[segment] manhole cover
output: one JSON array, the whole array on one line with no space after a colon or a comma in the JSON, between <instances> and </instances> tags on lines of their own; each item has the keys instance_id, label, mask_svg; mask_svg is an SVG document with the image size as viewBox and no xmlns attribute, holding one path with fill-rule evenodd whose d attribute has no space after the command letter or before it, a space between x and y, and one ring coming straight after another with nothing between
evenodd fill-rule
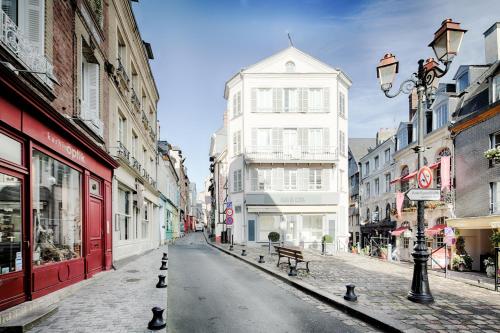
<instances>
[{"instance_id":1,"label":"manhole cover","mask_svg":"<svg viewBox=\"0 0 500 333\"><path fill-rule=\"evenodd\" d=\"M126 282L130 283L133 282L137 282L141 280L137 278L128 278L130 279L126 279Z\"/></svg>"},{"instance_id":2,"label":"manhole cover","mask_svg":"<svg viewBox=\"0 0 500 333\"><path fill-rule=\"evenodd\" d=\"M128 273L137 273L140 271L138 270L133 269L131 270L127 270Z\"/></svg>"}]
</instances>

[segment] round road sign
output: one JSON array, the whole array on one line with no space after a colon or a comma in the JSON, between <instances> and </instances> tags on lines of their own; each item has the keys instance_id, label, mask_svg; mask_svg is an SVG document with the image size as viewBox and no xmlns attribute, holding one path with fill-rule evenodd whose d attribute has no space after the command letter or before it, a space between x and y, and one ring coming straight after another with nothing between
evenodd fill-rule
<instances>
[{"instance_id":1,"label":"round road sign","mask_svg":"<svg viewBox=\"0 0 500 333\"><path fill-rule=\"evenodd\" d=\"M226 220L226 224L228 225L232 225L233 223L233 218L231 217L227 217Z\"/></svg>"},{"instance_id":2,"label":"round road sign","mask_svg":"<svg viewBox=\"0 0 500 333\"><path fill-rule=\"evenodd\" d=\"M425 166L421 168L420 168L418 172L417 177L419 188L424 189L426 189L430 187L432 183L433 178L431 169L429 167Z\"/></svg>"},{"instance_id":3,"label":"round road sign","mask_svg":"<svg viewBox=\"0 0 500 333\"><path fill-rule=\"evenodd\" d=\"M232 216L233 214L233 209L231 208L227 208L226 211L226 215L228 216Z\"/></svg>"}]
</instances>

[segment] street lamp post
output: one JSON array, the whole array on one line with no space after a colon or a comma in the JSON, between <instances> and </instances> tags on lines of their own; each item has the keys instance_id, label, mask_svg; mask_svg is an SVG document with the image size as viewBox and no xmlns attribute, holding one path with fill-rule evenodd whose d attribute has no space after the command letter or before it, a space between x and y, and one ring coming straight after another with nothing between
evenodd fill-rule
<instances>
[{"instance_id":1,"label":"street lamp post","mask_svg":"<svg viewBox=\"0 0 500 333\"><path fill-rule=\"evenodd\" d=\"M423 153L425 149L423 140L424 134L424 116L426 99L432 94L437 86L438 79L447 73L454 57L458 52L465 30L461 29L460 24L449 19L445 19L435 34L434 39L429 45L434 51L436 58L446 67L442 70L433 58L429 58L425 63L422 59L418 61L418 70L408 79L403 82L397 92L391 93L392 84L399 68L399 63L394 55L387 53L377 67L377 76L380 81L381 89L388 98L393 98L402 93L409 94L416 88L418 100L417 108L418 132L417 145L414 149L418 157L418 169L423 166ZM414 261L414 268L411 289L408 294L408 299L414 302L426 304L435 301L430 290L427 271L427 262L429 256L424 233L424 215L425 201L417 201L417 229L416 242L412 254Z\"/></svg>"}]
</instances>

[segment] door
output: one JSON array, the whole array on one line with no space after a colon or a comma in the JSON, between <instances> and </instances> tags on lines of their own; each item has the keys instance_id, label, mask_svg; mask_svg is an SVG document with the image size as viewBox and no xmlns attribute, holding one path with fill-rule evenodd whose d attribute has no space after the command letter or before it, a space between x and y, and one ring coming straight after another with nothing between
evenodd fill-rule
<instances>
[{"instance_id":1,"label":"door","mask_svg":"<svg viewBox=\"0 0 500 333\"><path fill-rule=\"evenodd\" d=\"M255 220L248 220L248 241L255 241Z\"/></svg>"},{"instance_id":2,"label":"door","mask_svg":"<svg viewBox=\"0 0 500 333\"><path fill-rule=\"evenodd\" d=\"M23 179L21 175L4 170L0 167L0 287L0 310L25 301L25 286L29 284L25 282L26 272L26 267L29 263L28 259L27 242L22 242L25 238L23 227Z\"/></svg>"},{"instance_id":3,"label":"door","mask_svg":"<svg viewBox=\"0 0 500 333\"><path fill-rule=\"evenodd\" d=\"M87 260L87 273L91 275L102 270L103 264L103 248L104 244L103 235L103 203L101 199L91 196L89 202L89 217L88 221L89 243L89 248Z\"/></svg>"}]
</instances>

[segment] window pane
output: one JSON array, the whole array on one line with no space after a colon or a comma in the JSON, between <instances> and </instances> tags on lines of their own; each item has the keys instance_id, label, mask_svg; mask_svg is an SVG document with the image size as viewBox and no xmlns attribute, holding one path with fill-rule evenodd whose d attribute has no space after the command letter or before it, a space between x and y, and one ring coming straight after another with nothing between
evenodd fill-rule
<instances>
[{"instance_id":1,"label":"window pane","mask_svg":"<svg viewBox=\"0 0 500 333\"><path fill-rule=\"evenodd\" d=\"M22 242L21 197L21 181L17 178L0 173L0 274L5 274L10 272L22 270L22 251L21 246Z\"/></svg>"},{"instance_id":2,"label":"window pane","mask_svg":"<svg viewBox=\"0 0 500 333\"><path fill-rule=\"evenodd\" d=\"M281 234L279 227L279 217L275 216L270 216L262 215L260 216L259 217L259 241L268 241L268 236L269 232L273 231L277 232Z\"/></svg>"},{"instance_id":3,"label":"window pane","mask_svg":"<svg viewBox=\"0 0 500 333\"><path fill-rule=\"evenodd\" d=\"M22 152L22 148L21 143L1 133L0 134L0 147L3 147L0 150L0 158L4 159L11 162L18 164L22 164L22 160L21 156Z\"/></svg>"},{"instance_id":4,"label":"window pane","mask_svg":"<svg viewBox=\"0 0 500 333\"><path fill-rule=\"evenodd\" d=\"M38 151L33 151L33 207L34 239L33 260L35 265L39 265L77 258L81 257L81 178L79 172L60 162Z\"/></svg>"}]
</instances>

